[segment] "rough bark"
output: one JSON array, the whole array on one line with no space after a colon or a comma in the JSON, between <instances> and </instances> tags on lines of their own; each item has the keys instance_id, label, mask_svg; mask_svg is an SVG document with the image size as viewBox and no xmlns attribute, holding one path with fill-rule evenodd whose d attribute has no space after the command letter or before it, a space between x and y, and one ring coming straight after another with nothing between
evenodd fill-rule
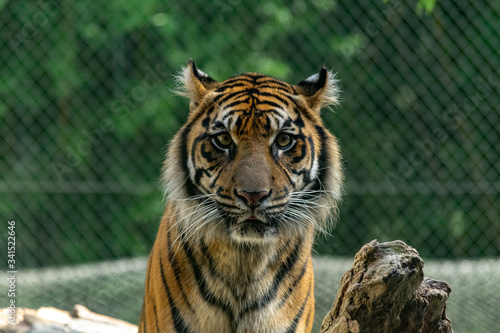
<instances>
[{"instance_id":1,"label":"rough bark","mask_svg":"<svg viewBox=\"0 0 500 333\"><path fill-rule=\"evenodd\" d=\"M400 241L380 243L375 240L365 245L356 255L352 268L344 274L334 304L324 319L320 333L387 333L391 332L398 333L410 332L421 333L452 333L450 321L446 317L446 302L451 289L445 282L437 281L423 277L423 261L416 250Z\"/></svg>"}]
</instances>

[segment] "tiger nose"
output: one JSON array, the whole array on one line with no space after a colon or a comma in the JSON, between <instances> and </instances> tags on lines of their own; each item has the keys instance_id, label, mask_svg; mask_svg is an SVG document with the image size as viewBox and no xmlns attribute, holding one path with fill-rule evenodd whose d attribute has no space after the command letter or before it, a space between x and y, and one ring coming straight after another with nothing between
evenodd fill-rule
<instances>
[{"instance_id":1,"label":"tiger nose","mask_svg":"<svg viewBox=\"0 0 500 333\"><path fill-rule=\"evenodd\" d=\"M269 191L246 191L242 190L237 192L238 197L243 200L248 207L253 208L258 207L263 200L269 196Z\"/></svg>"}]
</instances>

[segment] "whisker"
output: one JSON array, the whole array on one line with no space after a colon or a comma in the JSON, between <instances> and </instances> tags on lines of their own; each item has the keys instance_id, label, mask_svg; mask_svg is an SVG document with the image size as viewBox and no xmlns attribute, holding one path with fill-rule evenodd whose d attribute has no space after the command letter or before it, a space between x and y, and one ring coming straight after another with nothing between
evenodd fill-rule
<instances>
[{"instance_id":1,"label":"whisker","mask_svg":"<svg viewBox=\"0 0 500 333\"><path fill-rule=\"evenodd\" d=\"M176 201L195 201L200 199L209 198L216 196L216 194L203 194L201 195L197 195L187 198L169 198L169 200Z\"/></svg>"}]
</instances>

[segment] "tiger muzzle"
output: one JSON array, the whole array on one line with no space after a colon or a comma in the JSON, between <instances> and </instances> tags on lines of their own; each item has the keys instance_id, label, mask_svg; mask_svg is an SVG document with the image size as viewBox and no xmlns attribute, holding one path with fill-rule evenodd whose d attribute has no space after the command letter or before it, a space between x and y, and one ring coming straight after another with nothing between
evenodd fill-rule
<instances>
[{"instance_id":1,"label":"tiger muzzle","mask_svg":"<svg viewBox=\"0 0 500 333\"><path fill-rule=\"evenodd\" d=\"M254 146L248 144L247 149L242 149L242 151L246 151L246 153L236 157L236 162L234 166L234 194L239 199L248 207L253 209L261 205L271 194L271 169L270 164L265 155L265 152L260 150Z\"/></svg>"}]
</instances>

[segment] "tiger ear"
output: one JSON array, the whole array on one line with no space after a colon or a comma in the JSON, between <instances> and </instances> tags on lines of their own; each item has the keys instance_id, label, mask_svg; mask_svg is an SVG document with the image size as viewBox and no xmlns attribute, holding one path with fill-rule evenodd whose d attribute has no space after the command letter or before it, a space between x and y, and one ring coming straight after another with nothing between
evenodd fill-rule
<instances>
[{"instance_id":1,"label":"tiger ear","mask_svg":"<svg viewBox=\"0 0 500 333\"><path fill-rule=\"evenodd\" d=\"M299 95L304 96L309 107L319 114L321 109L321 108L336 104L338 104L338 97L339 89L337 85L338 80L335 80L333 73L329 71L323 66L319 72L300 82L295 88Z\"/></svg>"},{"instance_id":2,"label":"tiger ear","mask_svg":"<svg viewBox=\"0 0 500 333\"><path fill-rule=\"evenodd\" d=\"M177 93L182 96L188 97L191 101L195 105L199 104L202 99L208 91L216 87L219 82L216 81L207 74L197 68L193 60L189 58L187 65L177 77L177 79L180 85L180 89L178 89Z\"/></svg>"}]
</instances>

